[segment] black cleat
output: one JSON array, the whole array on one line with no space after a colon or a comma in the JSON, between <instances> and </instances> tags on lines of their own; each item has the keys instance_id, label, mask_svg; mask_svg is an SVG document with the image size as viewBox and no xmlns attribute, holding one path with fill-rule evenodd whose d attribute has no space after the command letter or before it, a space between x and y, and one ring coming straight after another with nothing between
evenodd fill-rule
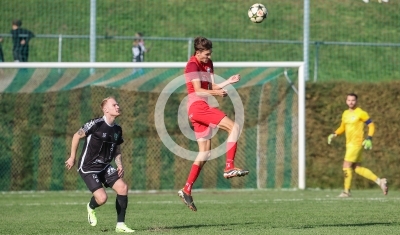
<instances>
[{"instance_id":1,"label":"black cleat","mask_svg":"<svg viewBox=\"0 0 400 235\"><path fill-rule=\"evenodd\" d=\"M197 209L195 205L194 204L192 196L184 192L182 188L181 190L178 191L178 195L182 200L185 204L186 205L193 211L197 211Z\"/></svg>"},{"instance_id":2,"label":"black cleat","mask_svg":"<svg viewBox=\"0 0 400 235\"><path fill-rule=\"evenodd\" d=\"M234 168L230 170L225 170L223 176L227 179L235 177L241 177L246 175L250 173L249 172L248 170L244 170L239 168Z\"/></svg>"}]
</instances>

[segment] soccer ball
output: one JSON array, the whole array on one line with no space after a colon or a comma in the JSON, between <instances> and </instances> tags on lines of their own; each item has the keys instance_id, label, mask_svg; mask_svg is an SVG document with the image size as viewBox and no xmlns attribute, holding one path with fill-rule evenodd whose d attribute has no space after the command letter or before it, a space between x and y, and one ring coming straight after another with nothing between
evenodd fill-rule
<instances>
[{"instance_id":1,"label":"soccer ball","mask_svg":"<svg viewBox=\"0 0 400 235\"><path fill-rule=\"evenodd\" d=\"M268 12L266 8L263 4L257 3L251 6L248 11L248 16L252 22L256 23L260 23L268 16Z\"/></svg>"}]
</instances>

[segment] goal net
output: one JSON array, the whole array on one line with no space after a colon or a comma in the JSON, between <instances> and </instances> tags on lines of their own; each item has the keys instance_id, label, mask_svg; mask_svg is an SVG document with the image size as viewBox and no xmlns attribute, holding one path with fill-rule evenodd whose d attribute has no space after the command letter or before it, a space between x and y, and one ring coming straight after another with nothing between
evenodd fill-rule
<instances>
[{"instance_id":1,"label":"goal net","mask_svg":"<svg viewBox=\"0 0 400 235\"><path fill-rule=\"evenodd\" d=\"M192 163L189 156L198 150L186 113L182 112L183 102L187 94L182 74L186 63L8 63L0 63L0 107L2 115L0 122L0 174L3 179L0 183L0 191L17 190L69 190L86 189L84 183L75 171L66 171L64 163L69 156L72 136L84 123L93 118L102 116L100 105L103 98L114 95L123 111L117 121L123 128L124 143L121 147L125 172L125 179L131 190L160 190L179 189L184 185ZM210 102L220 107L232 120L239 116L242 122L235 165L250 170L249 176L225 180L222 175L225 164L225 154L212 155L195 184L194 189L212 188L225 189L260 188L305 188L304 155L304 100L303 62L221 62L214 63L216 76L225 79L235 74L241 74L241 81L228 88L229 97L215 98ZM212 151L224 145L227 135L223 130L216 130L212 139ZM81 142L77 154L79 158L83 143ZM160 123L164 129L160 132Z\"/></svg>"}]
</instances>

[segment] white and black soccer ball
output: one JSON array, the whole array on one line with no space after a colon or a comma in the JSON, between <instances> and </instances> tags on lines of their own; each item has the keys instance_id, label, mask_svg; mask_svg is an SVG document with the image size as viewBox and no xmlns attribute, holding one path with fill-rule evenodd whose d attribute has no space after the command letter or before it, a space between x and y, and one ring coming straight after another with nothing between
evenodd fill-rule
<instances>
[{"instance_id":1,"label":"white and black soccer ball","mask_svg":"<svg viewBox=\"0 0 400 235\"><path fill-rule=\"evenodd\" d=\"M268 13L267 8L262 4L258 3L256 3L251 6L248 11L248 16L252 22L257 23L261 23L266 17L267 19Z\"/></svg>"}]
</instances>

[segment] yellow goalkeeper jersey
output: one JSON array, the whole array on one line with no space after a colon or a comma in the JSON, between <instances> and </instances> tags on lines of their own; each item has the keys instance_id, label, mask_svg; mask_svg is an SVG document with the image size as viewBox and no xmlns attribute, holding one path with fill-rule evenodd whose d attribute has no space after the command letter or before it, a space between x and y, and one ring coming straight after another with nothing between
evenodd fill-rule
<instances>
[{"instance_id":1,"label":"yellow goalkeeper jersey","mask_svg":"<svg viewBox=\"0 0 400 235\"><path fill-rule=\"evenodd\" d=\"M340 127L334 132L339 135L345 131L346 137L346 146L361 146L364 139L364 125L372 122L367 112L366 112L360 108L356 108L354 111L348 110L344 111L342 115L342 119Z\"/></svg>"}]
</instances>

